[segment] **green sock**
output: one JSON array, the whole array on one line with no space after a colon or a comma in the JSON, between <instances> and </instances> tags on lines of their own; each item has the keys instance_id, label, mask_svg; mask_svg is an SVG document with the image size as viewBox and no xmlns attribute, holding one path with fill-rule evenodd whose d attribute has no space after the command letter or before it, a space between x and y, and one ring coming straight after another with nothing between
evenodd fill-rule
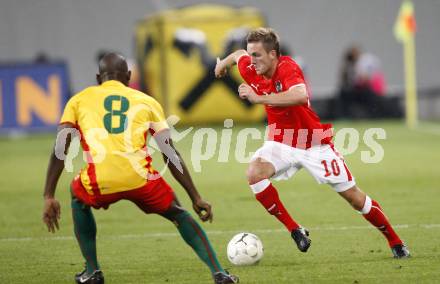
<instances>
[{"instance_id":1,"label":"green sock","mask_svg":"<svg viewBox=\"0 0 440 284\"><path fill-rule=\"evenodd\" d=\"M71 205L72 209L72 213L74 226L74 231L82 253L86 261L86 267L87 273L91 273L95 270L99 270L99 265L97 260L96 245L96 225L93 214L90 207L85 205L78 200L74 197L72 197Z\"/></svg>"},{"instance_id":2,"label":"green sock","mask_svg":"<svg viewBox=\"0 0 440 284\"><path fill-rule=\"evenodd\" d=\"M202 261L208 266L212 273L219 272L224 272L209 241L204 231L188 212L184 212L179 214L174 218L177 223L177 227L182 237L188 245L190 245Z\"/></svg>"}]
</instances>

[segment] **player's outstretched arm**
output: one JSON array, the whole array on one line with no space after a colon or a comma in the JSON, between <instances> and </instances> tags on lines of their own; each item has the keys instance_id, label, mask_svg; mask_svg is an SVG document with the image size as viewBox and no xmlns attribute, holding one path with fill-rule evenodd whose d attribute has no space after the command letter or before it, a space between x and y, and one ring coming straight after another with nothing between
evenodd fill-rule
<instances>
[{"instance_id":1,"label":"player's outstretched arm","mask_svg":"<svg viewBox=\"0 0 440 284\"><path fill-rule=\"evenodd\" d=\"M55 198L55 194L57 183L62 172L64 168L64 161L57 158L56 152L60 152L66 155L69 147L70 146L71 136L70 134L65 135L59 135L67 128L73 127L70 125L62 125L58 128L57 139L54 148L50 157L49 163L47 171L46 178L44 193L44 198L43 221L46 225L48 229L48 231L54 233L59 227L58 221L60 218L61 211L59 202Z\"/></svg>"},{"instance_id":2,"label":"player's outstretched arm","mask_svg":"<svg viewBox=\"0 0 440 284\"><path fill-rule=\"evenodd\" d=\"M302 84L301 85L295 86L286 91L280 93L267 95L268 96L260 96L261 100L260 103L269 105L274 106L278 106L282 107L287 106L303 105L308 103L308 98L306 86Z\"/></svg>"},{"instance_id":3,"label":"player's outstretched arm","mask_svg":"<svg viewBox=\"0 0 440 284\"><path fill-rule=\"evenodd\" d=\"M241 56L249 54L244 50L237 50L232 53L223 59L217 58L217 63L215 69L215 76L218 78L224 77L227 73L228 68L236 64L237 64L238 60Z\"/></svg>"},{"instance_id":4,"label":"player's outstretched arm","mask_svg":"<svg viewBox=\"0 0 440 284\"><path fill-rule=\"evenodd\" d=\"M308 104L308 98L307 91L305 85L301 85L295 86L290 89L286 91L275 94L268 94L264 96L258 96L255 92L248 84L242 83L239 87L238 91L240 98L245 99L254 104L262 104L282 107L299 105Z\"/></svg>"},{"instance_id":5,"label":"player's outstretched arm","mask_svg":"<svg viewBox=\"0 0 440 284\"><path fill-rule=\"evenodd\" d=\"M164 160L171 172L173 176L185 190L189 196L192 201L194 210L199 216L202 221L208 221L212 222L213 216L211 205L207 202L202 199L194 184L190 174L180 154L175 148L171 139L169 130L163 130L153 135L163 155Z\"/></svg>"}]
</instances>

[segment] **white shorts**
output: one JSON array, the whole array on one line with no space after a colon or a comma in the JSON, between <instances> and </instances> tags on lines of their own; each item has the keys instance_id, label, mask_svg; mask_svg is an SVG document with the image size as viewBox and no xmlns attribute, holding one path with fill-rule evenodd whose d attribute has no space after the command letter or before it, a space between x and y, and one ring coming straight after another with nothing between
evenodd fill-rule
<instances>
[{"instance_id":1,"label":"white shorts","mask_svg":"<svg viewBox=\"0 0 440 284\"><path fill-rule=\"evenodd\" d=\"M328 145L320 145L314 146L306 150L296 148L274 141L266 141L262 147L257 150L251 159L251 161L261 158L271 163L275 169L274 180L285 180L290 178L299 170L304 167L315 179L319 184L326 183L331 185L336 192L342 192L349 189L355 185L355 181L344 161L343 157L335 150L332 144Z\"/></svg>"}]
</instances>

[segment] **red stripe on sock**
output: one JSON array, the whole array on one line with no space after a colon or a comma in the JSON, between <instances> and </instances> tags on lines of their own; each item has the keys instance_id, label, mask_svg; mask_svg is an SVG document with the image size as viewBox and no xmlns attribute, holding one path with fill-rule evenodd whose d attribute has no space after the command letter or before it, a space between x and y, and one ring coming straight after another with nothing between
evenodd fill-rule
<instances>
[{"instance_id":1,"label":"red stripe on sock","mask_svg":"<svg viewBox=\"0 0 440 284\"><path fill-rule=\"evenodd\" d=\"M196 232L198 236L199 236L203 243L210 259L216 271L216 272L220 271L219 267L217 266L213 255L211 250L210 249L208 242L201 231L200 230L200 229L192 218L191 216L187 216L188 219L191 225Z\"/></svg>"},{"instance_id":2,"label":"red stripe on sock","mask_svg":"<svg viewBox=\"0 0 440 284\"><path fill-rule=\"evenodd\" d=\"M280 201L278 193L274 186L270 183L268 187L261 192L257 193L255 196L256 198L270 214L275 216L287 229L290 232L300 227L294 220L287 211L284 206L282 202Z\"/></svg>"},{"instance_id":3,"label":"red stripe on sock","mask_svg":"<svg viewBox=\"0 0 440 284\"><path fill-rule=\"evenodd\" d=\"M403 243L399 237L390 224L388 219L382 210L379 204L374 200L372 200L372 205L371 209L369 213L363 215L365 219L366 219L374 226L379 229L388 241L390 248L398 244L402 244Z\"/></svg>"}]
</instances>

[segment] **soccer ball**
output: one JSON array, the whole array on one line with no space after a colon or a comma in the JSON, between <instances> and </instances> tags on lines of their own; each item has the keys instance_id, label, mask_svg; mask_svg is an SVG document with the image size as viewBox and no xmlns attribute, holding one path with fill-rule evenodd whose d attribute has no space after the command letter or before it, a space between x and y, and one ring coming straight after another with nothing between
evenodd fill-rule
<instances>
[{"instance_id":1,"label":"soccer ball","mask_svg":"<svg viewBox=\"0 0 440 284\"><path fill-rule=\"evenodd\" d=\"M229 260L232 264L240 266L256 264L263 256L263 245L260 239L256 235L249 233L241 232L243 233L236 234L229 242L227 248L227 255Z\"/></svg>"}]
</instances>

